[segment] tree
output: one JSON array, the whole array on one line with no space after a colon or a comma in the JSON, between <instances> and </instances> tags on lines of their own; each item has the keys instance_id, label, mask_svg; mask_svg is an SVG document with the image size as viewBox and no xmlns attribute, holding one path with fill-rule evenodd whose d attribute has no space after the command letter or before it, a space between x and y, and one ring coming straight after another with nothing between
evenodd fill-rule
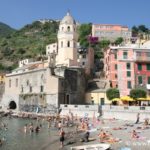
<instances>
[{"instance_id":1,"label":"tree","mask_svg":"<svg viewBox=\"0 0 150 150\"><path fill-rule=\"evenodd\" d=\"M134 99L141 98L145 98L146 96L147 95L145 90L143 89L132 89L130 92L130 97L132 97Z\"/></svg>"},{"instance_id":2,"label":"tree","mask_svg":"<svg viewBox=\"0 0 150 150\"><path fill-rule=\"evenodd\" d=\"M114 43L117 45L119 45L123 42L123 38L121 37L120 37L116 39Z\"/></svg>"},{"instance_id":3,"label":"tree","mask_svg":"<svg viewBox=\"0 0 150 150\"><path fill-rule=\"evenodd\" d=\"M104 52L104 48L105 49L109 46L110 42L109 40L104 40L100 41L94 44L92 44L92 48L93 48L95 53L95 57L96 59L100 59L104 57L103 50Z\"/></svg>"},{"instance_id":4,"label":"tree","mask_svg":"<svg viewBox=\"0 0 150 150\"><path fill-rule=\"evenodd\" d=\"M139 31L146 33L148 33L149 29L144 25L139 25L138 27Z\"/></svg>"},{"instance_id":5,"label":"tree","mask_svg":"<svg viewBox=\"0 0 150 150\"><path fill-rule=\"evenodd\" d=\"M106 93L108 99L111 100L115 98L119 98L120 97L120 93L118 89L116 88L111 88L107 90Z\"/></svg>"},{"instance_id":6,"label":"tree","mask_svg":"<svg viewBox=\"0 0 150 150\"><path fill-rule=\"evenodd\" d=\"M88 36L91 35L92 27L93 26L89 23L90 24L83 24L80 26L78 32L79 30L79 41L81 46L85 48L87 48L89 45Z\"/></svg>"},{"instance_id":7,"label":"tree","mask_svg":"<svg viewBox=\"0 0 150 150\"><path fill-rule=\"evenodd\" d=\"M136 37L138 35L138 31L139 31L138 27L134 26L132 28L132 36Z\"/></svg>"}]
</instances>

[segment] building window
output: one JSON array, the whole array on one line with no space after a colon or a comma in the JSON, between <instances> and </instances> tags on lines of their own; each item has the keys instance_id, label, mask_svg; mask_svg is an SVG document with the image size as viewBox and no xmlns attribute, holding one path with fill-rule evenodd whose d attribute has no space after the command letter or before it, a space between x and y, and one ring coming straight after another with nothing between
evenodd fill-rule
<instances>
[{"instance_id":1,"label":"building window","mask_svg":"<svg viewBox=\"0 0 150 150\"><path fill-rule=\"evenodd\" d=\"M147 84L150 84L150 75L147 79Z\"/></svg>"},{"instance_id":2,"label":"building window","mask_svg":"<svg viewBox=\"0 0 150 150\"><path fill-rule=\"evenodd\" d=\"M115 70L117 70L117 64L115 64Z\"/></svg>"},{"instance_id":3,"label":"building window","mask_svg":"<svg viewBox=\"0 0 150 150\"><path fill-rule=\"evenodd\" d=\"M70 41L67 42L67 47L70 47Z\"/></svg>"},{"instance_id":4,"label":"building window","mask_svg":"<svg viewBox=\"0 0 150 150\"><path fill-rule=\"evenodd\" d=\"M64 29L64 27L62 27L62 32Z\"/></svg>"},{"instance_id":5,"label":"building window","mask_svg":"<svg viewBox=\"0 0 150 150\"><path fill-rule=\"evenodd\" d=\"M128 53L127 52L123 52L123 59L128 59Z\"/></svg>"},{"instance_id":6,"label":"building window","mask_svg":"<svg viewBox=\"0 0 150 150\"><path fill-rule=\"evenodd\" d=\"M67 27L68 32L70 32L70 26Z\"/></svg>"},{"instance_id":7,"label":"building window","mask_svg":"<svg viewBox=\"0 0 150 150\"><path fill-rule=\"evenodd\" d=\"M117 59L117 54L114 54L114 58Z\"/></svg>"},{"instance_id":8,"label":"building window","mask_svg":"<svg viewBox=\"0 0 150 150\"><path fill-rule=\"evenodd\" d=\"M127 77L131 77L131 72L129 71L127 71Z\"/></svg>"},{"instance_id":9,"label":"building window","mask_svg":"<svg viewBox=\"0 0 150 150\"><path fill-rule=\"evenodd\" d=\"M150 64L146 64L147 71L148 70L150 70Z\"/></svg>"},{"instance_id":10,"label":"building window","mask_svg":"<svg viewBox=\"0 0 150 150\"><path fill-rule=\"evenodd\" d=\"M83 56L82 54L82 58L86 58L86 57L85 53Z\"/></svg>"},{"instance_id":11,"label":"building window","mask_svg":"<svg viewBox=\"0 0 150 150\"><path fill-rule=\"evenodd\" d=\"M18 79L16 79L16 87L18 87Z\"/></svg>"},{"instance_id":12,"label":"building window","mask_svg":"<svg viewBox=\"0 0 150 150\"><path fill-rule=\"evenodd\" d=\"M83 67L85 64L85 62L82 62Z\"/></svg>"},{"instance_id":13,"label":"building window","mask_svg":"<svg viewBox=\"0 0 150 150\"><path fill-rule=\"evenodd\" d=\"M63 46L63 41L61 41L61 49Z\"/></svg>"},{"instance_id":14,"label":"building window","mask_svg":"<svg viewBox=\"0 0 150 150\"><path fill-rule=\"evenodd\" d=\"M9 81L9 87L11 87L11 78Z\"/></svg>"},{"instance_id":15,"label":"building window","mask_svg":"<svg viewBox=\"0 0 150 150\"><path fill-rule=\"evenodd\" d=\"M138 64L138 70L142 70L142 64Z\"/></svg>"},{"instance_id":16,"label":"building window","mask_svg":"<svg viewBox=\"0 0 150 150\"><path fill-rule=\"evenodd\" d=\"M131 86L131 81L127 81L127 88L129 89L133 88Z\"/></svg>"},{"instance_id":17,"label":"building window","mask_svg":"<svg viewBox=\"0 0 150 150\"><path fill-rule=\"evenodd\" d=\"M127 63L126 65L126 69L130 70L131 68L131 67L130 63Z\"/></svg>"},{"instance_id":18,"label":"building window","mask_svg":"<svg viewBox=\"0 0 150 150\"><path fill-rule=\"evenodd\" d=\"M143 83L142 78L142 76L138 76L138 84L142 84Z\"/></svg>"},{"instance_id":19,"label":"building window","mask_svg":"<svg viewBox=\"0 0 150 150\"><path fill-rule=\"evenodd\" d=\"M117 74L115 74L115 78L117 78Z\"/></svg>"},{"instance_id":20,"label":"building window","mask_svg":"<svg viewBox=\"0 0 150 150\"><path fill-rule=\"evenodd\" d=\"M32 86L30 86L30 92L32 92Z\"/></svg>"},{"instance_id":21,"label":"building window","mask_svg":"<svg viewBox=\"0 0 150 150\"><path fill-rule=\"evenodd\" d=\"M43 92L44 90L44 88L41 84L40 88L40 92Z\"/></svg>"}]
</instances>

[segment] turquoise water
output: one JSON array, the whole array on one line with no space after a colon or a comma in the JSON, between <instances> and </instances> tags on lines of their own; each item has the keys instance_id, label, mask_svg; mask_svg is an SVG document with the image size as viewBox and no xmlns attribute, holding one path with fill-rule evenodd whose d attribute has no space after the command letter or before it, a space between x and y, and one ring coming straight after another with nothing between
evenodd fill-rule
<instances>
[{"instance_id":1,"label":"turquoise water","mask_svg":"<svg viewBox=\"0 0 150 150\"><path fill-rule=\"evenodd\" d=\"M58 131L55 129L48 129L48 125L47 121L43 122L37 122L36 120L25 119L17 118L11 118L11 119L4 117L5 118L0 118L0 124L3 122L9 125L7 130L1 129L0 130L0 138L4 138L5 140L2 146L0 146L0 150L45 150L49 149L50 150L51 145L57 143L58 145ZM26 133L25 134L23 129L25 124L30 124L28 123L33 122L34 127L37 125L42 124L41 132L40 130L39 133L30 133L29 131Z\"/></svg>"}]
</instances>

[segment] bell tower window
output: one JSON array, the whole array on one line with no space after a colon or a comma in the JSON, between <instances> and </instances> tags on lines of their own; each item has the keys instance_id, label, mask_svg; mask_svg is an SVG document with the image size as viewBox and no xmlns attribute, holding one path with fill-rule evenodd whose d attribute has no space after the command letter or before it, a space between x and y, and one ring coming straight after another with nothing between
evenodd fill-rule
<instances>
[{"instance_id":1,"label":"bell tower window","mask_svg":"<svg viewBox=\"0 0 150 150\"><path fill-rule=\"evenodd\" d=\"M70 26L67 27L68 32L70 32Z\"/></svg>"},{"instance_id":2,"label":"bell tower window","mask_svg":"<svg viewBox=\"0 0 150 150\"><path fill-rule=\"evenodd\" d=\"M67 47L70 47L70 41L67 42Z\"/></svg>"},{"instance_id":3,"label":"bell tower window","mask_svg":"<svg viewBox=\"0 0 150 150\"><path fill-rule=\"evenodd\" d=\"M62 27L62 32L64 29L64 27Z\"/></svg>"}]
</instances>

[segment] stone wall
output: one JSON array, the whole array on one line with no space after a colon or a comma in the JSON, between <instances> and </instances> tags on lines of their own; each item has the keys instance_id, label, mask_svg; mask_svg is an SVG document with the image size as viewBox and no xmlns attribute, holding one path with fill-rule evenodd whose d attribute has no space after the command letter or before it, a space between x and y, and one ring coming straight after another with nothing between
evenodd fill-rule
<instances>
[{"instance_id":1,"label":"stone wall","mask_svg":"<svg viewBox=\"0 0 150 150\"><path fill-rule=\"evenodd\" d=\"M2 83L1 85L0 83L0 102L1 102L3 94L4 94L5 86L6 85Z\"/></svg>"},{"instance_id":2,"label":"stone wall","mask_svg":"<svg viewBox=\"0 0 150 150\"><path fill-rule=\"evenodd\" d=\"M95 113L95 117L99 116L98 110L99 112L98 105L60 105L61 110L62 108L61 115L68 115L70 111L71 112L75 115L77 114L79 117L83 117L87 116L91 118L94 116Z\"/></svg>"},{"instance_id":3,"label":"stone wall","mask_svg":"<svg viewBox=\"0 0 150 150\"><path fill-rule=\"evenodd\" d=\"M85 75L83 69L79 68L70 68L65 70L65 86L64 90L66 95L69 95L70 99L69 105L70 104L83 104L85 99L85 86L86 88L85 81Z\"/></svg>"},{"instance_id":4,"label":"stone wall","mask_svg":"<svg viewBox=\"0 0 150 150\"><path fill-rule=\"evenodd\" d=\"M106 119L114 118L124 120L136 121L137 113L140 113L140 121L144 121L145 118L150 118L150 107L140 106L142 107L138 106L102 106L102 117Z\"/></svg>"}]
</instances>

